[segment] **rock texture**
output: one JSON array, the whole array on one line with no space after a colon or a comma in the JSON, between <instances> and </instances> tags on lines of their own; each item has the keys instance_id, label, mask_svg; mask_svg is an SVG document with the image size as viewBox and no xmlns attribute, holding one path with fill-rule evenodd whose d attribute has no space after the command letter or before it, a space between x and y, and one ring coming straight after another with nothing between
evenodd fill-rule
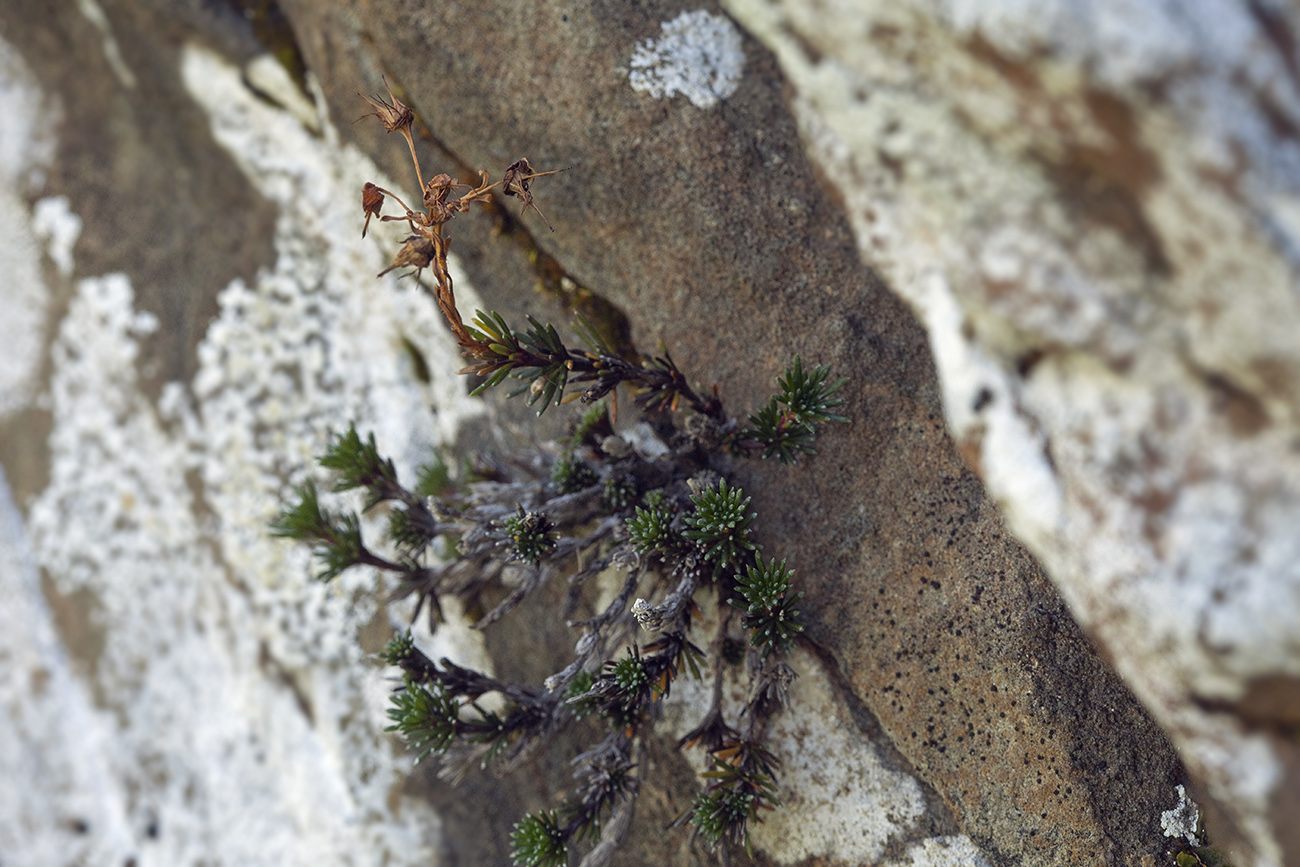
<instances>
[{"instance_id":1,"label":"rock texture","mask_svg":"<svg viewBox=\"0 0 1300 867\"><path fill-rule=\"evenodd\" d=\"M727 8L778 53L811 158L840 189L863 256L922 317L934 349L947 419L963 454L1001 506L1011 528L1041 559L1073 611L1180 746L1202 789L1223 813L1217 827L1237 840L1243 861L1277 865L1300 859L1294 822L1300 789L1295 707L1300 648L1295 639L1300 596L1296 522L1300 498L1300 449L1297 435L1300 215L1300 95L1294 7L1269 3L1048 3L1026 16L1017 4L873 3L807 4L736 1Z\"/></svg>"},{"instance_id":2,"label":"rock texture","mask_svg":"<svg viewBox=\"0 0 1300 867\"><path fill-rule=\"evenodd\" d=\"M573 167L536 192L555 231L501 209L458 219L453 232L460 303L562 322L567 308L597 309L647 351L662 339L679 363L738 413L758 404L794 352L847 374L850 424L830 433L808 463L736 467L762 518L765 545L793 564L809 618L793 709L776 722L785 806L755 831L760 864L1165 864L1181 783L1239 840L1241 863L1280 864L1293 848L1276 821L1286 807L1294 612L1288 555L1291 260L1288 251L1287 85L1267 65L1284 57L1285 14L1243 3L1273 52L1246 52L1250 36L1213 30L1216 63L1184 69L1213 16L1194 4L1187 44L1130 39L1105 16L1076 43L1066 15L937 4L766 5L305 3L77 3L44 18L33 2L0 6L7 117L3 170L22 196L1 209L24 288L3 301L45 335L44 351L6 345L0 395L0 459L22 513L2 509L6 579L36 626L5 631L2 647L25 671L5 693L13 754L50 770L0 823L5 862L47 864L53 851L102 863L306 863L322 856L364 863L495 863L520 812L553 805L569 783L564 744L534 768L453 788L409 767L382 734L381 673L364 661L391 627L371 575L329 590L310 583L304 557L264 538L264 523L331 431L355 419L409 470L430 448L527 423L522 408L467 401L449 338L417 291L374 276L396 245L384 231L359 239L360 184L411 187L403 146L373 124L351 125L384 76L419 114L425 171L500 171L523 154L537 167ZM615 863L707 863L711 856L687 834L659 832L697 787L688 757L654 748L637 830ZM481 638L454 624L421 638L430 648L535 681L554 670L573 639L538 616ZM1214 81L1249 90L1279 128L1225 136L1236 100L1211 101ZM705 698L683 687L662 722L669 743ZM1075 617L1183 749L1191 780L1163 732L1097 652ZM47 721L74 711L93 734L88 748ZM1150 68L1177 68L1199 91L1152 85ZM241 850L230 828L257 828L259 851ZM403 339L430 360L425 383Z\"/></svg>"}]
</instances>

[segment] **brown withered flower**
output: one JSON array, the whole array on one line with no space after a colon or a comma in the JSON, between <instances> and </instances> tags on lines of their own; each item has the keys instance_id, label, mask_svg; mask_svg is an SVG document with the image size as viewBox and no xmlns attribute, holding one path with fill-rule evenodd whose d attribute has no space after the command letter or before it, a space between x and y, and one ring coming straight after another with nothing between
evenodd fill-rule
<instances>
[{"instance_id":1,"label":"brown withered flower","mask_svg":"<svg viewBox=\"0 0 1300 867\"><path fill-rule=\"evenodd\" d=\"M387 132L409 129L414 119L413 111L393 94L385 78L383 80L391 102L386 101L381 97L372 98L362 94L358 94L376 110L361 117L367 117L374 116L378 117Z\"/></svg>"},{"instance_id":2,"label":"brown withered flower","mask_svg":"<svg viewBox=\"0 0 1300 867\"><path fill-rule=\"evenodd\" d=\"M527 158L521 158L508 167L502 181L503 191L506 196L515 196L521 199L524 206L520 214L526 213L530 207L535 210L552 231L555 231L540 209L535 203L530 189L532 180L538 176L533 170Z\"/></svg>"},{"instance_id":3,"label":"brown withered flower","mask_svg":"<svg viewBox=\"0 0 1300 867\"><path fill-rule=\"evenodd\" d=\"M369 222L372 216L378 216L385 199L383 192L371 182L366 182L363 188L362 197L362 205L366 218L364 223L362 237L366 236Z\"/></svg>"},{"instance_id":4,"label":"brown withered flower","mask_svg":"<svg viewBox=\"0 0 1300 867\"><path fill-rule=\"evenodd\" d=\"M394 95L385 77L383 81L391 102L386 101L381 97L372 98L358 93L375 110L357 119L373 116L378 118L387 132L398 131L405 139L412 157L418 181L423 184L422 176L411 130L414 119L414 114L409 107Z\"/></svg>"},{"instance_id":5,"label":"brown withered flower","mask_svg":"<svg viewBox=\"0 0 1300 867\"><path fill-rule=\"evenodd\" d=\"M457 178L453 178L443 172L430 178L423 192L423 203L428 212L430 225L438 225L446 222L454 216L454 209L447 202L448 196L453 189L463 186Z\"/></svg>"},{"instance_id":6,"label":"brown withered flower","mask_svg":"<svg viewBox=\"0 0 1300 867\"><path fill-rule=\"evenodd\" d=\"M380 272L378 276L383 276L394 269L402 267L413 267L417 273L427 267L433 261L435 254L435 246L432 240L418 235L410 235L394 258L392 265Z\"/></svg>"}]
</instances>

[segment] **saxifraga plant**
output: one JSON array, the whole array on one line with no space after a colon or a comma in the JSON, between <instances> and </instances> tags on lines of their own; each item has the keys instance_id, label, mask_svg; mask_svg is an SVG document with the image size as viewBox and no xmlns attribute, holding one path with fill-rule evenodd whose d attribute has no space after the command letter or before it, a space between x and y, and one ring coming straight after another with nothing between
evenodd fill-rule
<instances>
[{"instance_id":1,"label":"saxifraga plant","mask_svg":"<svg viewBox=\"0 0 1300 867\"><path fill-rule=\"evenodd\" d=\"M605 722L605 735L574 760L579 785L564 805L522 817L512 835L512 860L523 867L559 867L580 840L594 843L583 865L606 864L626 832L641 784L638 757L661 703L684 670L697 677L706 653L690 639L697 591L707 585L725 602L711 646L716 661L711 708L677 747L699 746L710 754L703 787L673 825L690 824L709 846L748 847L749 825L777 804L777 758L763 745L768 716L786 703L794 671L781 659L803 628L786 562L763 558L749 531L756 518L743 491L724 477L728 457L774 457L787 464L811 453L819 426L837 420L842 380L831 380L827 367L805 368L798 356L778 381L779 392L744 425L726 413L718 396L697 394L667 353L637 362L607 343L585 319L574 327L586 348L569 348L554 327L529 318L527 331L515 331L500 314L478 311L471 326L460 317L447 264L446 223L476 202L488 204L495 186L537 212L530 185L538 177L525 158L513 163L498 184L465 185L443 173L423 180L411 135L414 113L389 90L388 97L366 98L385 128L406 138L423 195L419 212L388 191L367 183L361 193L366 232L370 219L405 223L410 233L391 265L433 275L432 294L469 364L459 372L485 378L475 395L514 377L538 413L575 398L593 406L578 419L558 458L538 454L495 467L489 478L456 486L441 457L422 469L413 488L400 483L392 461L353 428L333 440L319 463L334 474L333 491L364 491L363 511L388 509L388 538L378 547L364 541L359 514L322 508L314 483L306 482L273 526L273 533L313 544L325 582L354 566L372 566L396 576L395 600L415 596L413 623L427 606L432 628L442 619L438 598L454 594L469 602L506 594L473 625L481 630L498 621L545 581L567 575L566 618L576 607L586 581L614 567L626 571L621 590L598 616L568 626L579 631L573 661L538 687L507 683L420 652L408 631L393 638L380 657L403 672L387 715L419 758L441 756L443 776L457 781L475 765L516 766L563 728L594 714ZM656 420L669 449L665 457L647 458L616 432L603 398L616 402L619 385L634 394L638 410ZM734 727L724 719L721 704L724 648L731 646L737 612L749 638L750 695ZM387 198L398 201L402 215L380 215ZM503 698L490 711L478 702L488 692ZM637 626L655 637L637 644Z\"/></svg>"}]
</instances>

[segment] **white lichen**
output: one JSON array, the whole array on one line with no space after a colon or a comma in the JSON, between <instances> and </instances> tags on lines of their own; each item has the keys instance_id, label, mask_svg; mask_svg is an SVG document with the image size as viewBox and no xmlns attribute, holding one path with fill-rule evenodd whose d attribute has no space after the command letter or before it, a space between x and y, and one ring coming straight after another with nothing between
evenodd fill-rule
<instances>
[{"instance_id":1,"label":"white lichen","mask_svg":"<svg viewBox=\"0 0 1300 867\"><path fill-rule=\"evenodd\" d=\"M63 277L71 276L74 264L73 250L82 230L82 222L79 216L71 212L67 196L51 196L37 201L33 209L32 231L46 246L46 253Z\"/></svg>"},{"instance_id":2,"label":"white lichen","mask_svg":"<svg viewBox=\"0 0 1300 867\"><path fill-rule=\"evenodd\" d=\"M0 298L0 417L31 404L42 359L42 340L49 296L42 279L40 247L22 194L39 192L44 183L44 171L53 159L55 142L53 134L61 113L56 102L46 96L17 51L0 38L0 116L5 119L0 125L0 269L5 283Z\"/></svg>"},{"instance_id":3,"label":"white lichen","mask_svg":"<svg viewBox=\"0 0 1300 867\"><path fill-rule=\"evenodd\" d=\"M183 81L250 182L278 207L274 263L251 283L235 280L218 295L218 314L197 346L199 368L193 383L168 383L155 406L143 391L136 369L142 343L159 324L137 306L129 277L118 273L79 281L50 352L50 482L31 504L26 531L34 567L44 569L55 591L89 614L100 648L79 675L62 665L31 579L17 597L32 629L0 629L0 657L24 661L23 672L49 670L46 699L26 701L36 674L5 689L5 757L0 782L0 845L6 864L89 863L199 864L426 864L435 857L441 824L428 805L400 794L408 762L382 731L389 685L358 645L358 631L381 613L376 575L356 569L326 587L311 580L310 555L299 546L269 539L266 524L329 438L352 421L375 436L406 477L469 414L482 411L455 378L456 350L432 307L412 285L374 278L388 256L377 239L361 240L356 194L365 179L396 188L356 151L310 133L298 119L258 99L242 82L238 70L201 48L181 52ZM431 354L432 385L419 382L401 338ZM455 658L472 641L450 629L425 644ZM0 539L0 570L23 543L20 527ZM71 252L70 232L50 231L51 243ZM470 646L465 658L482 666L481 646ZM472 289L458 273L457 288L474 304ZM41 785L24 784L36 771L45 771ZM47 216L73 217L49 203Z\"/></svg>"},{"instance_id":4,"label":"white lichen","mask_svg":"<svg viewBox=\"0 0 1300 867\"><path fill-rule=\"evenodd\" d=\"M725 17L700 10L680 13L676 18L661 24L662 34L658 40L648 40L637 47L630 61L629 81L633 89L660 99L683 94L698 108L710 108L735 93L744 69L745 61L741 37L734 25Z\"/></svg>"},{"instance_id":5,"label":"white lichen","mask_svg":"<svg viewBox=\"0 0 1300 867\"><path fill-rule=\"evenodd\" d=\"M1164 836L1181 839L1193 845L1199 845L1198 829L1200 821L1200 812L1198 806L1188 795L1184 786L1180 784L1175 787L1179 800L1175 807L1161 813L1160 821Z\"/></svg>"}]
</instances>

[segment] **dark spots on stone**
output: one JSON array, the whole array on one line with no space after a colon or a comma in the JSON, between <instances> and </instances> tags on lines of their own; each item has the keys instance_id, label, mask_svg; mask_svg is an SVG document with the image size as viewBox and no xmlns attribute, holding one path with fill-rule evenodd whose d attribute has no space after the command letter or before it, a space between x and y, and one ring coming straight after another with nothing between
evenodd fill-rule
<instances>
[{"instance_id":1,"label":"dark spots on stone","mask_svg":"<svg viewBox=\"0 0 1300 867\"><path fill-rule=\"evenodd\" d=\"M972 412L981 413L984 409L994 402L995 396L992 390L987 387L981 387L977 393L972 403Z\"/></svg>"},{"instance_id":2,"label":"dark spots on stone","mask_svg":"<svg viewBox=\"0 0 1300 867\"><path fill-rule=\"evenodd\" d=\"M1297 39L1285 15L1260 0L1247 0L1246 7L1257 20L1264 35L1272 44L1279 58L1287 69L1293 80L1300 81L1300 68L1298 68Z\"/></svg>"},{"instance_id":3,"label":"dark spots on stone","mask_svg":"<svg viewBox=\"0 0 1300 867\"><path fill-rule=\"evenodd\" d=\"M976 585L972 594L972 604L979 604L985 589L983 585Z\"/></svg>"},{"instance_id":4,"label":"dark spots on stone","mask_svg":"<svg viewBox=\"0 0 1300 867\"><path fill-rule=\"evenodd\" d=\"M1254 89L1253 94L1255 103L1268 125L1270 132L1276 137L1286 139L1295 139L1300 137L1300 128L1293 119L1287 108L1279 104L1277 97L1268 89Z\"/></svg>"},{"instance_id":5,"label":"dark spots on stone","mask_svg":"<svg viewBox=\"0 0 1300 867\"><path fill-rule=\"evenodd\" d=\"M1262 384L1265 394L1278 399L1289 401L1300 386L1297 380L1299 372L1293 360L1279 356L1267 356L1251 360L1249 367Z\"/></svg>"},{"instance_id":6,"label":"dark spots on stone","mask_svg":"<svg viewBox=\"0 0 1300 867\"><path fill-rule=\"evenodd\" d=\"M1161 530L1164 524L1163 520L1173 505L1175 498L1172 492L1163 490L1149 489L1131 498L1142 512L1142 532L1145 539L1155 547L1160 547Z\"/></svg>"},{"instance_id":7,"label":"dark spots on stone","mask_svg":"<svg viewBox=\"0 0 1300 867\"><path fill-rule=\"evenodd\" d=\"M1032 372L1035 367L1046 357L1047 353L1045 349L1037 347L1019 355L1016 360L1016 368L1018 375L1022 378L1027 378Z\"/></svg>"},{"instance_id":8,"label":"dark spots on stone","mask_svg":"<svg viewBox=\"0 0 1300 867\"><path fill-rule=\"evenodd\" d=\"M1074 142L1066 147L1063 154L1053 159L1040 155L1046 179L1058 189L1059 198L1082 224L1107 226L1140 251L1150 272L1158 276L1167 276L1173 271L1161 239L1147 218L1142 202L1144 192L1160 178L1160 167L1154 156L1141 145L1133 110L1125 101L1099 89L1085 92L1084 101L1097 123L1107 132L1107 144L1103 146Z\"/></svg>"},{"instance_id":9,"label":"dark spots on stone","mask_svg":"<svg viewBox=\"0 0 1300 867\"><path fill-rule=\"evenodd\" d=\"M157 820L152 820L146 825L145 832L146 836L150 839L157 839L160 835L160 827Z\"/></svg>"},{"instance_id":10,"label":"dark spots on stone","mask_svg":"<svg viewBox=\"0 0 1300 867\"><path fill-rule=\"evenodd\" d=\"M69 822L69 826L72 831L77 834L82 835L88 834L91 826L87 820L80 818L74 818Z\"/></svg>"},{"instance_id":11,"label":"dark spots on stone","mask_svg":"<svg viewBox=\"0 0 1300 867\"><path fill-rule=\"evenodd\" d=\"M1252 679L1247 682L1243 695L1233 703L1220 700L1196 700L1199 707L1211 712L1236 714L1249 728L1259 730L1271 730L1284 736L1300 726L1300 677L1282 674L1271 674Z\"/></svg>"},{"instance_id":12,"label":"dark spots on stone","mask_svg":"<svg viewBox=\"0 0 1300 867\"><path fill-rule=\"evenodd\" d=\"M1212 393L1211 402L1212 409L1225 419L1233 433L1241 437L1252 437L1268 427L1270 423L1267 412L1259 399L1224 376L1213 372L1203 372L1202 380Z\"/></svg>"},{"instance_id":13,"label":"dark spots on stone","mask_svg":"<svg viewBox=\"0 0 1300 867\"><path fill-rule=\"evenodd\" d=\"M1081 105L1104 132L1104 142L1097 143L1070 133L1075 123L1063 101L1046 91L1034 66L1007 57L978 35L967 43L972 56L995 69L1003 79L1017 89L1024 103L1047 107L1061 132L1057 139L1058 151L1030 153L1043 167L1044 178L1057 189L1057 199L1066 204L1075 220L1084 226L1107 226L1140 251L1150 272L1164 277L1173 271L1161 240L1145 214L1142 197L1161 177L1160 161L1142 144L1135 111L1127 101L1106 91L1091 87L1070 100L1072 107Z\"/></svg>"},{"instance_id":14,"label":"dark spots on stone","mask_svg":"<svg viewBox=\"0 0 1300 867\"><path fill-rule=\"evenodd\" d=\"M811 65L815 66L820 64L824 57L824 53L795 27L784 24L780 27L786 35L794 42Z\"/></svg>"}]
</instances>

